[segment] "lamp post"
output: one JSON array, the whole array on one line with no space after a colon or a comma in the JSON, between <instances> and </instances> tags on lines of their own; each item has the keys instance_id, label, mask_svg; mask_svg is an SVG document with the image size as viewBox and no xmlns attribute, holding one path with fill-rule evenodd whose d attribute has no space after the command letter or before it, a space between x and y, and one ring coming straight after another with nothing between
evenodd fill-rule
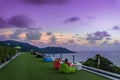
<instances>
[{"instance_id":1,"label":"lamp post","mask_svg":"<svg viewBox=\"0 0 120 80\"><path fill-rule=\"evenodd\" d=\"M100 65L100 58L98 58L98 71L99 73Z\"/></svg>"},{"instance_id":2,"label":"lamp post","mask_svg":"<svg viewBox=\"0 0 120 80\"><path fill-rule=\"evenodd\" d=\"M60 57L62 60L62 54L61 52Z\"/></svg>"}]
</instances>

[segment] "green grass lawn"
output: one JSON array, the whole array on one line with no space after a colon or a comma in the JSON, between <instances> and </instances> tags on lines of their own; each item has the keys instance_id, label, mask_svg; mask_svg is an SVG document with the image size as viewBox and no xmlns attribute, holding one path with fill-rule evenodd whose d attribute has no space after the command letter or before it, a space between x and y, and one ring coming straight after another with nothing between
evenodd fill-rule
<instances>
[{"instance_id":1,"label":"green grass lawn","mask_svg":"<svg viewBox=\"0 0 120 80\"><path fill-rule=\"evenodd\" d=\"M37 58L33 55L25 53L23 53L13 60L11 62L1 69L0 70L0 80L107 80L109 79L93 74L83 70L77 71L75 73L67 74L62 74L57 71L59 70L54 70L53 63L51 62L43 62L42 59L38 58L40 59Z\"/></svg>"}]
</instances>

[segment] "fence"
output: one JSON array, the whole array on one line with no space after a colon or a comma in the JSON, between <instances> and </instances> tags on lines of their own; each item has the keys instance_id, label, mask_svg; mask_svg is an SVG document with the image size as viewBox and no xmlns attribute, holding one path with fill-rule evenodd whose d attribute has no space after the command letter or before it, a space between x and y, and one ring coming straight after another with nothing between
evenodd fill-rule
<instances>
[{"instance_id":1,"label":"fence","mask_svg":"<svg viewBox=\"0 0 120 80\"><path fill-rule=\"evenodd\" d=\"M92 73L94 73L101 76L106 77L113 80L120 80L120 75L115 73L110 72L99 69L90 67L84 65L83 64L82 69L88 71ZM76 63L76 62L80 62L81 61L76 61L77 57L78 56L73 55L63 56L66 54L59 54L58 58L59 57L60 57L64 59L65 58L71 58L71 62ZM55 55L54 56L55 58Z\"/></svg>"},{"instance_id":2,"label":"fence","mask_svg":"<svg viewBox=\"0 0 120 80\"><path fill-rule=\"evenodd\" d=\"M98 75L106 77L113 80L120 80L120 75L115 73L110 72L99 69L94 68L83 65L82 68L87 71L94 73Z\"/></svg>"}]
</instances>

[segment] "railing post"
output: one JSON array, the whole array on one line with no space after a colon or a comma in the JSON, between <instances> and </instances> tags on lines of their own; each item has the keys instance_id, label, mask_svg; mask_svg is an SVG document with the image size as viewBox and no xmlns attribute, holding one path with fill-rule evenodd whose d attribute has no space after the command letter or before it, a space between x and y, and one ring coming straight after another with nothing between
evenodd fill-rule
<instances>
[{"instance_id":1,"label":"railing post","mask_svg":"<svg viewBox=\"0 0 120 80\"><path fill-rule=\"evenodd\" d=\"M60 57L62 60L62 54L61 52Z\"/></svg>"},{"instance_id":2,"label":"railing post","mask_svg":"<svg viewBox=\"0 0 120 80\"><path fill-rule=\"evenodd\" d=\"M75 60L75 56L73 54L73 64Z\"/></svg>"}]
</instances>

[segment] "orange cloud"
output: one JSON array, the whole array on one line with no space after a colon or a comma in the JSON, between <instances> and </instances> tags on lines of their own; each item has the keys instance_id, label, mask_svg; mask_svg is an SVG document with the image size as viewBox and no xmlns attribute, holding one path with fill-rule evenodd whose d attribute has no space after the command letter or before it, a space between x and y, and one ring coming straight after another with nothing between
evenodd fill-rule
<instances>
[{"instance_id":1,"label":"orange cloud","mask_svg":"<svg viewBox=\"0 0 120 80\"><path fill-rule=\"evenodd\" d=\"M18 35L21 39L25 39L26 38L26 34L24 32Z\"/></svg>"},{"instance_id":2,"label":"orange cloud","mask_svg":"<svg viewBox=\"0 0 120 80\"><path fill-rule=\"evenodd\" d=\"M0 35L3 35L7 37L8 39L9 37L9 35L13 34L13 31L11 30L2 30L4 31L0 31Z\"/></svg>"}]
</instances>

